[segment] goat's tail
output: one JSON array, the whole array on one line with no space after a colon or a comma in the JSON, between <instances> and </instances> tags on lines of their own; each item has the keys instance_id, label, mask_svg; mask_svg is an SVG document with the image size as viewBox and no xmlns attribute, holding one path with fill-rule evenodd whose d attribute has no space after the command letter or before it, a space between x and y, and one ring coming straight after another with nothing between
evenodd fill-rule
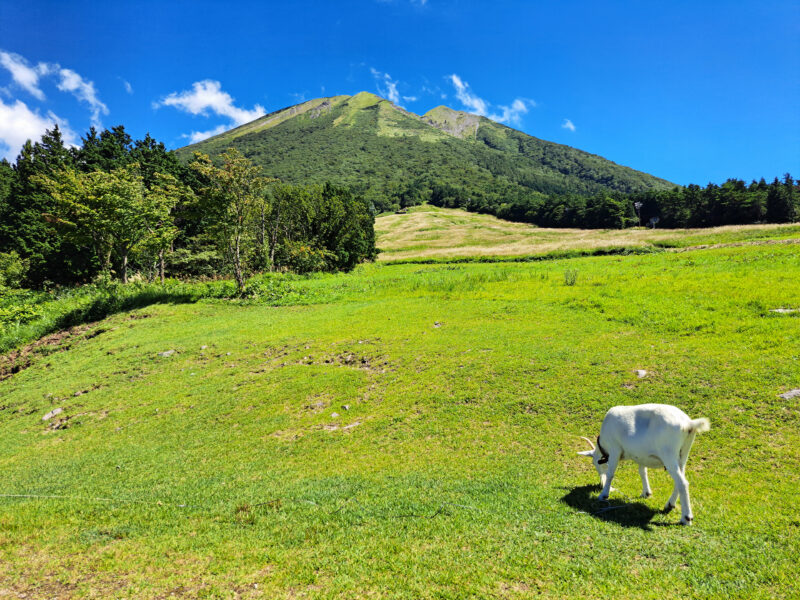
<instances>
[{"instance_id":1,"label":"goat's tail","mask_svg":"<svg viewBox=\"0 0 800 600\"><path fill-rule=\"evenodd\" d=\"M710 430L710 422L708 418L700 418L691 420L689 428L689 433L701 433L706 432Z\"/></svg>"}]
</instances>

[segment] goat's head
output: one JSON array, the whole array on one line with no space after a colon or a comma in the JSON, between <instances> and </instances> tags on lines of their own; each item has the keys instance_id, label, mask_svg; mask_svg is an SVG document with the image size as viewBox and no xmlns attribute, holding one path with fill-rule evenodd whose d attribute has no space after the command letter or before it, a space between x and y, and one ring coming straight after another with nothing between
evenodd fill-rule
<instances>
[{"instance_id":1,"label":"goat's head","mask_svg":"<svg viewBox=\"0 0 800 600\"><path fill-rule=\"evenodd\" d=\"M605 484L606 473L608 469L607 460L607 455L604 454L599 447L599 440L598 443L598 447L588 438L581 436L584 440L588 442L592 449L578 452L579 455L591 457L595 467L601 480L601 485Z\"/></svg>"}]
</instances>

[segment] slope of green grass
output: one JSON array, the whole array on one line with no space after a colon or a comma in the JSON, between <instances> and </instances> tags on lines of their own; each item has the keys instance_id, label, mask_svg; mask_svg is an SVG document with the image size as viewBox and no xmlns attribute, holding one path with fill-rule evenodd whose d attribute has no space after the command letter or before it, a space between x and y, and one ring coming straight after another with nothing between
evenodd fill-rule
<instances>
[{"instance_id":1,"label":"slope of green grass","mask_svg":"<svg viewBox=\"0 0 800 600\"><path fill-rule=\"evenodd\" d=\"M308 278L299 282L312 304L277 307L204 301L193 304L161 304L105 319L98 334L38 360L0 385L0 596L124 598L327 598L604 597L797 598L800 569L800 407L778 395L800 386L800 313L774 314L773 308L800 308L800 260L792 246L774 245L520 264L365 266L351 274ZM651 472L654 498L640 500L637 469L627 462L620 470L610 504L597 502L597 476L587 460L577 456L611 405L663 401L712 420L712 431L698 437L687 468L696 520L694 527L678 527L679 514L659 512L672 487L665 472ZM565 271L577 272L574 285L566 285ZM54 407L64 412L42 421Z\"/></svg>"}]
</instances>

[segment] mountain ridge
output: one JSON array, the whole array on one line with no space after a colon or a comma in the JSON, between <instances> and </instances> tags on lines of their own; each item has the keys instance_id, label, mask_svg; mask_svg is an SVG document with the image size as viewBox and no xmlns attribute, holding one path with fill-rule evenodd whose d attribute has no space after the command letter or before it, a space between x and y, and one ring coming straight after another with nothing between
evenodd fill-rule
<instances>
[{"instance_id":1,"label":"mountain ridge","mask_svg":"<svg viewBox=\"0 0 800 600\"><path fill-rule=\"evenodd\" d=\"M317 98L277 110L253 121L175 151L182 160L189 160L195 150L215 157L230 147L236 147L269 175L290 183L314 183L329 181L350 186L371 199L380 211L429 199L437 187L446 186L470 197L502 199L573 193L588 195L604 190L625 192L674 187L672 183L572 147L540 139L482 116L441 106L417 115L373 93L363 91L353 95L340 95Z\"/></svg>"}]
</instances>

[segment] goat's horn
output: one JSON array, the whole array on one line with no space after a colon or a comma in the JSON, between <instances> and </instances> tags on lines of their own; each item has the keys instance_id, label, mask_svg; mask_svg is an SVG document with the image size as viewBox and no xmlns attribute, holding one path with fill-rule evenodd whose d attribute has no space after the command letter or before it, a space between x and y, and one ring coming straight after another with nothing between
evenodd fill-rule
<instances>
[{"instance_id":1,"label":"goat's horn","mask_svg":"<svg viewBox=\"0 0 800 600\"><path fill-rule=\"evenodd\" d=\"M579 436L583 439L589 443L593 451L595 449L595 445L594 444L590 439L583 436Z\"/></svg>"}]
</instances>

